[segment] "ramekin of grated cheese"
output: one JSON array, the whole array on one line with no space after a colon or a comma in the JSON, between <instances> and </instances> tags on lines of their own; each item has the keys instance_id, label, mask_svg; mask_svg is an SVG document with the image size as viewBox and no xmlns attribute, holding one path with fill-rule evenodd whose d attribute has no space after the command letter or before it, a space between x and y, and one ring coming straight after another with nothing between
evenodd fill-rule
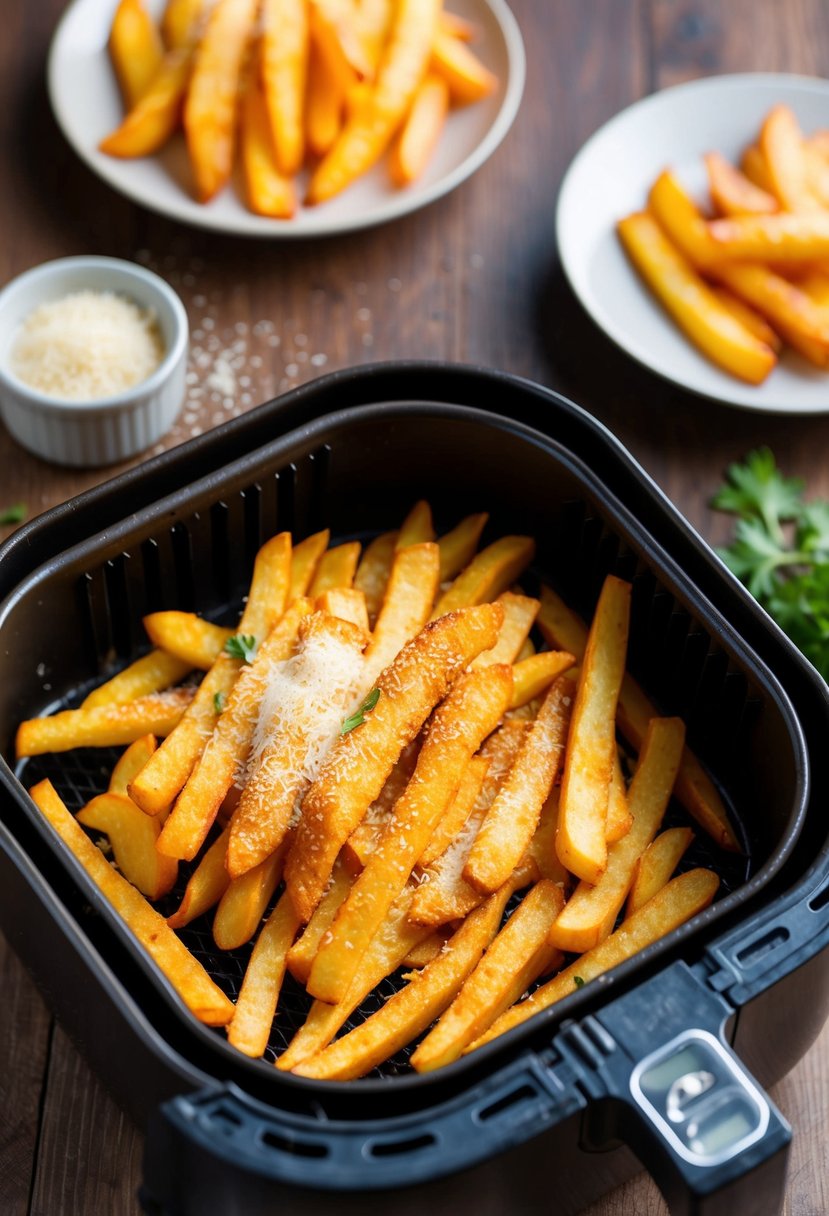
<instances>
[{"instance_id":1,"label":"ramekin of grated cheese","mask_svg":"<svg viewBox=\"0 0 829 1216\"><path fill-rule=\"evenodd\" d=\"M134 263L105 257L79 256L44 263L13 280L0 292L0 415L12 436L23 446L48 461L71 466L101 466L127 459L155 443L172 425L184 400L188 341L188 321L180 298L160 277Z\"/></svg>"}]
</instances>

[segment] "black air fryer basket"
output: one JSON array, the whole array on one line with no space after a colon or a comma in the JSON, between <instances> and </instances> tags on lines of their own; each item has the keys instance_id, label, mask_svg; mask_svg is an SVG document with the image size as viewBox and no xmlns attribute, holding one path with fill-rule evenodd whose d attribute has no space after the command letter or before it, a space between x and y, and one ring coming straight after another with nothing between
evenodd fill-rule
<instances>
[{"instance_id":1,"label":"black air fryer basket","mask_svg":"<svg viewBox=\"0 0 829 1216\"><path fill-rule=\"evenodd\" d=\"M142 1200L146 1211L171 1216L362 1213L369 1203L379 1216L476 1211L482 1216L575 1212L646 1164L676 1212L775 1214L782 1203L790 1129L761 1089L783 1075L812 1043L829 1009L829 870L826 743L829 721L826 687L605 429L579 408L546 390L490 372L407 364L328 376L85 494L18 531L0 553L0 770L0 917L5 931L86 1055L148 1134ZM718 854L699 831L686 865L712 865L724 878L717 901L690 923L487 1047L434 1074L415 1076L404 1051L362 1082L319 1082L280 1073L270 1063L303 1019L308 998L288 980L266 1060L250 1061L193 1019L32 805L24 789L48 775L73 810L105 786L114 755L82 750L13 764L13 737L19 720L70 704L145 649L140 618L161 607L196 610L218 621L235 621L257 547L278 529L302 536L329 524L336 539L364 538L391 527L417 498L428 497L442 527L471 511L489 510L491 535L526 531L539 541L534 570L588 616L609 571L633 581L629 667L664 712L683 716L691 743L722 790L744 844L744 856ZM181 936L232 997L238 990L249 950L223 954L213 947L208 925L196 921ZM401 981L393 977L347 1023L360 1021Z\"/></svg>"}]
</instances>

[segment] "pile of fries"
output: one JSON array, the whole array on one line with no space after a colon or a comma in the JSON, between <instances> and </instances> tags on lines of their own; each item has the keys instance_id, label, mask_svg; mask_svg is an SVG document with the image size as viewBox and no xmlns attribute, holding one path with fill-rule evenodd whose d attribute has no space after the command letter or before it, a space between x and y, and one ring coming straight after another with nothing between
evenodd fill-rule
<instances>
[{"instance_id":1,"label":"pile of fries","mask_svg":"<svg viewBox=\"0 0 829 1216\"><path fill-rule=\"evenodd\" d=\"M829 368L829 130L804 136L791 109L779 104L765 116L757 141L746 149L739 169L715 152L705 157L714 219L707 220L670 170L663 171L650 191L647 210L625 217L617 227L629 257L648 286L692 342L719 367L747 382L760 385L774 367L785 342L818 368Z\"/></svg>"},{"instance_id":2,"label":"pile of fries","mask_svg":"<svg viewBox=\"0 0 829 1216\"><path fill-rule=\"evenodd\" d=\"M100 143L101 150L115 157L141 157L157 153L183 123L197 199L210 201L231 179L238 141L247 206L259 215L290 219L297 207L297 176L306 164L312 169L304 203L320 204L335 196L374 166L388 149L389 178L397 186L408 186L424 172L452 107L473 103L489 95L499 82L468 46L476 31L469 22L442 9L441 0L169 0L158 29L140 0L119 0L108 46L128 112L120 126Z\"/></svg>"},{"instance_id":3,"label":"pile of fries","mask_svg":"<svg viewBox=\"0 0 829 1216\"><path fill-rule=\"evenodd\" d=\"M429 505L420 501L395 532L330 548L327 530L294 544L288 532L275 536L258 553L248 596L235 633L186 612L157 612L144 619L153 650L90 694L79 708L23 722L16 737L18 756L128 743L106 790L73 815L46 779L30 795L199 1019L226 1028L229 1041L248 1056L261 1057L269 1046L286 970L308 990L311 1011L275 1066L316 1078L349 1079L365 1074L428 1031L410 1058L415 1070L428 1071L450 1062L564 997L693 916L713 900L720 880L705 868L672 876L694 833L686 826L660 831L671 794L722 849L739 850L720 795L685 742L682 721L662 717L625 669L631 585L609 575L589 628L547 585L532 597L518 583L535 556L531 538L507 535L478 550L487 515L471 515L437 539ZM255 942L235 1007L174 932L210 912L216 946L225 951ZM392 974L401 986L373 1015L338 1039L337 1034L373 989ZM180 904L166 922L151 905L176 886L183 867ZM628 784L617 741L617 729L639 761Z\"/></svg>"}]
</instances>

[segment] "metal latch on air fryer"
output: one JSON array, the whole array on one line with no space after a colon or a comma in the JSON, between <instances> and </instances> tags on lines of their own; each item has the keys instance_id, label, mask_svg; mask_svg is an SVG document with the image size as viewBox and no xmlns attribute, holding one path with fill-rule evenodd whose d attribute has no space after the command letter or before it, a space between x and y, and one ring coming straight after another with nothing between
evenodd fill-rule
<instances>
[{"instance_id":1,"label":"metal latch on air fryer","mask_svg":"<svg viewBox=\"0 0 829 1216\"><path fill-rule=\"evenodd\" d=\"M680 1156L692 1164L703 1167L720 1165L762 1138L769 1124L770 1112L768 1102L746 1074L727 1053L720 1042L706 1030L687 1030L640 1062L633 1070L630 1083L631 1093L646 1116L655 1124Z\"/></svg>"}]
</instances>

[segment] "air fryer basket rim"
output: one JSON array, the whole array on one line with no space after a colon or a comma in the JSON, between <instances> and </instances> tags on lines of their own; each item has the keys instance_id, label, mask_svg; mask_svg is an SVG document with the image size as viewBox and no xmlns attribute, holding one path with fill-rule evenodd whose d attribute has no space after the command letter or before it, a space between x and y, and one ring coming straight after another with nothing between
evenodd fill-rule
<instances>
[{"instance_id":1,"label":"air fryer basket rim","mask_svg":"<svg viewBox=\"0 0 829 1216\"><path fill-rule=\"evenodd\" d=\"M217 479L227 481L230 471L255 455L263 462L271 460L271 453L287 447L292 443L310 440L332 428L362 418L370 418L379 412L388 413L389 405L401 411L430 413L473 418L484 425L506 427L531 442L539 443L547 449L556 448L559 460L562 456L561 445L549 436L513 419L485 413L470 407L452 405L448 403L425 400L376 403L325 414L308 424L298 427L252 453L249 457L239 459L168 496L156 505L162 514L180 505L191 507L195 496L212 488ZM676 568L672 558L651 541L648 530L634 518L614 493L614 517L624 522L625 530L642 542L642 550L653 561L656 557L663 576L670 570L674 586L687 588L689 581L681 569ZM750 663L751 658L739 635L706 598L706 608L712 620L728 640L729 647ZM766 672L769 679L769 688L792 722L796 724L796 718L784 692L770 672ZM115 544L123 532L128 531L125 520L120 527L106 528L105 537L108 544ZM567 452L568 462L581 466L578 473L588 484L594 480L589 470L585 470L583 462ZM633 959L613 973L621 983L641 960ZM763 871L764 867L737 893L747 899L754 893L752 885ZM808 792L804 785L798 811L798 822L804 815ZM47 562L31 574L32 581L46 574L51 563ZM395 1086L418 1082L420 1078L395 1078ZM376 1083L363 1081L363 1086L377 1084L386 1090L388 1081ZM794 846L794 835L790 832L787 852ZM303 1079L291 1077L289 1083L305 1083ZM698 930L700 925L692 923L689 932ZM230 1052L230 1047L218 1040L219 1045ZM250 1065L259 1068L264 1066L254 1060ZM723 900L717 907L723 909L727 901ZM801 733L798 740L802 749L803 741ZM217 1037L211 1034L211 1040L215 1045ZM567 1005L578 1004L568 998ZM135 517L128 523L134 528ZM68 560L71 555L70 551L63 556ZM117 488L118 478L111 485ZM786 858L781 857L779 861L780 866ZM680 933L680 939L688 935ZM125 928L123 933L130 938ZM83 547L83 541L76 548Z\"/></svg>"}]
</instances>

